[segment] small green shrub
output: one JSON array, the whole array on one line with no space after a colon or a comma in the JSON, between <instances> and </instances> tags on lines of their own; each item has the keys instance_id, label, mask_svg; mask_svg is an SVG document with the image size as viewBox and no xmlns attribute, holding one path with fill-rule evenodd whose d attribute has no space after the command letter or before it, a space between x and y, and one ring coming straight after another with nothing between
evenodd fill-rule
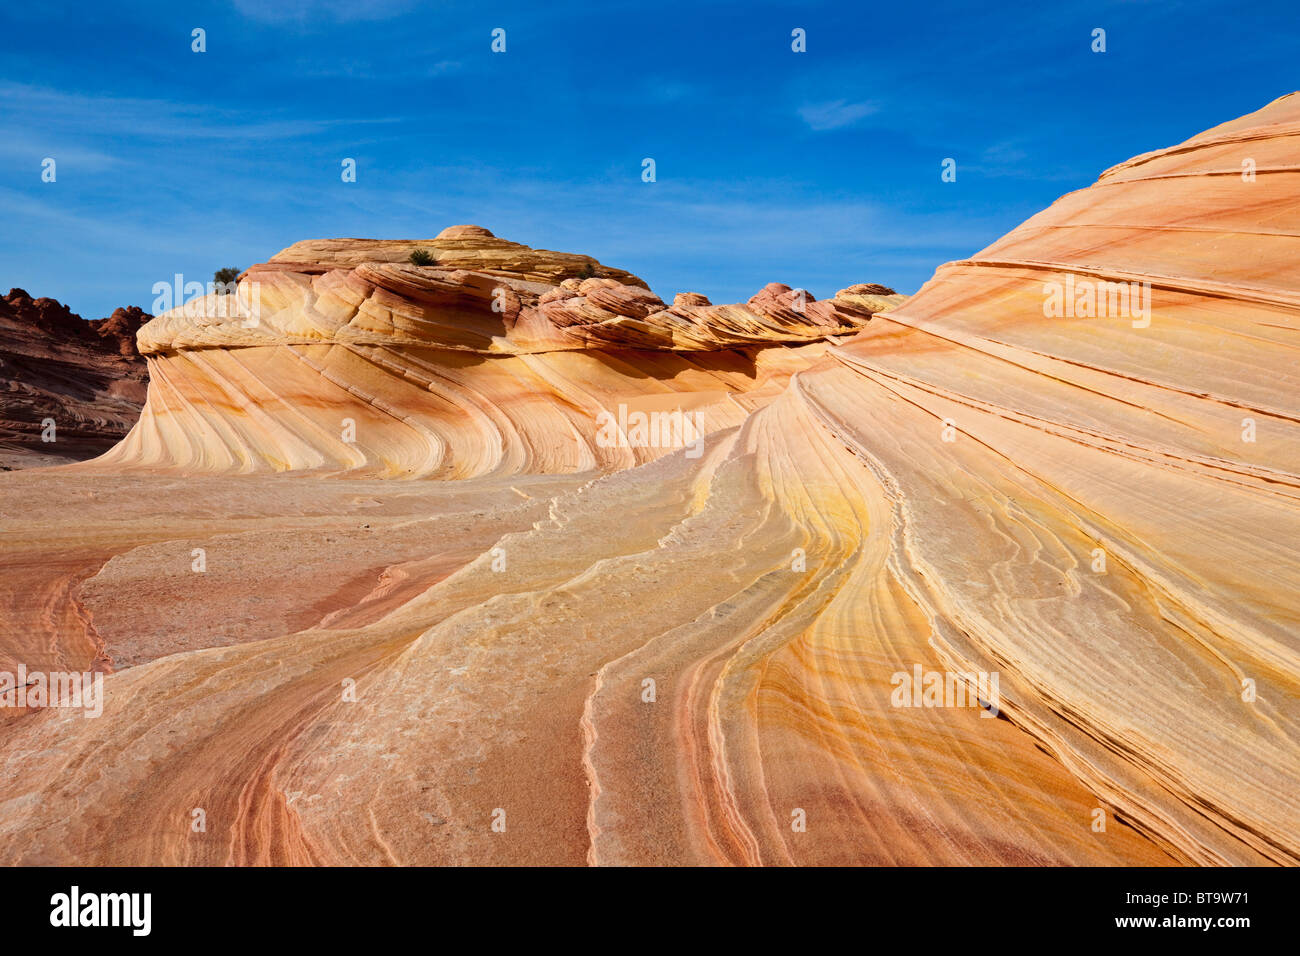
<instances>
[{"instance_id":1,"label":"small green shrub","mask_svg":"<svg viewBox=\"0 0 1300 956\"><path fill-rule=\"evenodd\" d=\"M241 271L238 267L228 267L219 269L214 272L214 288L221 294L228 294L234 291L236 287L235 283Z\"/></svg>"},{"instance_id":2,"label":"small green shrub","mask_svg":"<svg viewBox=\"0 0 1300 956\"><path fill-rule=\"evenodd\" d=\"M431 265L437 260L425 249L419 248L414 250L410 253L409 260L413 265L420 266L426 266Z\"/></svg>"},{"instance_id":3,"label":"small green shrub","mask_svg":"<svg viewBox=\"0 0 1300 956\"><path fill-rule=\"evenodd\" d=\"M592 264L589 262L583 264L577 275L578 279L584 279L593 278L597 275L596 270Z\"/></svg>"}]
</instances>

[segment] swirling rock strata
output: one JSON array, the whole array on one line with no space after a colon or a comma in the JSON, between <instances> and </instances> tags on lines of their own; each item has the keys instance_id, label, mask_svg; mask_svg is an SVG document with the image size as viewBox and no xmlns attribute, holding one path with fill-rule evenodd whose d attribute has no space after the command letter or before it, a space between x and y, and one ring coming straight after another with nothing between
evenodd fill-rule
<instances>
[{"instance_id":1,"label":"swirling rock strata","mask_svg":"<svg viewBox=\"0 0 1300 956\"><path fill-rule=\"evenodd\" d=\"M102 462L106 466L229 472L316 470L360 476L463 478L492 473L563 472L630 467L682 445L606 439L601 422L640 410L687 414L701 433L735 425L822 353L829 338L857 331L877 312L903 299L881 286L855 286L822 303L805 292L773 283L744 305L711 306L703 296L668 307L636 277L583 256L548 252L497 239L480 227L456 225L429 241L332 240L300 242L241 276L236 294L211 294L157 317L140 331L139 344L150 365L150 397L136 430ZM419 249L432 261L419 266L408 260Z\"/></svg>"},{"instance_id":2,"label":"swirling rock strata","mask_svg":"<svg viewBox=\"0 0 1300 956\"><path fill-rule=\"evenodd\" d=\"M103 718L50 710L0 726L0 860L33 863L1292 864L1300 862L1300 662L1297 657L1300 580L1300 456L1293 357L1300 289L1293 251L1300 233L1300 105L1294 96L1179 145L1120 165L969 260L944 266L916 296L876 316L734 425L711 431L698 458L680 452L601 475L491 475L464 482L395 482L310 476L196 476L184 480L87 471L4 476L14 547L26 555L64 554L59 581L96 560L81 619L132 665L109 677ZM644 294L595 295L608 321L559 296L568 326L532 306L535 337L646 322ZM997 720L977 700L899 694L900 681L914 673L997 675ZM1138 282L1137 314L1088 314L1085 280ZM164 597L134 625L114 604L125 582L153 580ZM285 633L231 627L231 598L243 580L250 611L262 604ZM38 645L78 660L72 625L43 614ZM181 594L200 650L162 646ZM99 498L77 503L77 534L53 535L59 507L89 486ZM299 598L265 582L283 570L325 582ZM750 318L717 321L728 334L788 318L757 303ZM223 577L196 580L184 563L197 545ZM670 308L684 317L708 304L686 295ZM488 548L474 534L480 520L499 534ZM166 493L168 522L143 498ZM287 532L311 545L274 548Z\"/></svg>"}]
</instances>

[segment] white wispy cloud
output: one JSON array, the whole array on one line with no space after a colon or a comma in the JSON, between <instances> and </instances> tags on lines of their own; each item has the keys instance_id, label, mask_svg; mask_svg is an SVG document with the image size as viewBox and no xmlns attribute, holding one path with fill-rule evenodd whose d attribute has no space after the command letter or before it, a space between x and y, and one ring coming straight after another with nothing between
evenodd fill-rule
<instances>
[{"instance_id":1,"label":"white wispy cloud","mask_svg":"<svg viewBox=\"0 0 1300 956\"><path fill-rule=\"evenodd\" d=\"M841 99L829 102L805 105L799 109L799 114L812 130L817 131L832 130L851 126L861 119L877 111L876 105L869 102L848 102Z\"/></svg>"},{"instance_id":2,"label":"white wispy cloud","mask_svg":"<svg viewBox=\"0 0 1300 956\"><path fill-rule=\"evenodd\" d=\"M276 0L272 3L265 0L235 0L234 7L244 17L266 23L304 23L312 21L325 21L339 23L382 20L405 14L415 7L415 0Z\"/></svg>"},{"instance_id":3,"label":"white wispy cloud","mask_svg":"<svg viewBox=\"0 0 1300 956\"><path fill-rule=\"evenodd\" d=\"M59 132L84 136L95 134L120 135L123 130L129 130L135 142L150 139L173 141L186 138L259 141L309 137L337 127L391 123L393 119L382 117L314 119L265 117L238 110L219 110L209 107L158 99L67 93L29 84L0 81L0 108L11 116L39 118L39 123L32 123L28 134Z\"/></svg>"},{"instance_id":4,"label":"white wispy cloud","mask_svg":"<svg viewBox=\"0 0 1300 956\"><path fill-rule=\"evenodd\" d=\"M34 135L15 131L0 140L0 159L8 159L34 167L46 157L55 158L60 165L85 171L102 171L116 164L121 160L108 153L75 145L65 136Z\"/></svg>"}]
</instances>

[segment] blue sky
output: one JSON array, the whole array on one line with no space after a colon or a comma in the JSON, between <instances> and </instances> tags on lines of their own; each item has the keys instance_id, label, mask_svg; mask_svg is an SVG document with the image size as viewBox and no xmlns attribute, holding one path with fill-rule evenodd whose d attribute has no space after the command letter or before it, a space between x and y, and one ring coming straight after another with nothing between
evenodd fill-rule
<instances>
[{"instance_id":1,"label":"blue sky","mask_svg":"<svg viewBox=\"0 0 1300 956\"><path fill-rule=\"evenodd\" d=\"M770 280L806 287L819 298L862 280L914 291L941 262L973 254L1060 195L1091 183L1103 169L1134 154L1174 143L1299 88L1300 12L1294 0L1241 3L1054 2L1038 3L763 3L421 3L402 0L241 0L207 3L64 4L42 0L0 10L0 285L60 298L89 319L129 304L150 308L153 284L177 273L206 282L217 267L258 263L298 239L341 236L430 238L448 224L474 223L531 246L585 253L643 276L666 300L679 291L701 291L716 301L742 301ZM357 160L357 182L341 182L342 158ZM491 53L491 30L506 29L506 53ZM806 30L807 53L791 52L791 30ZM207 52L191 52L191 29L205 29ZM957 182L940 181L945 157L957 159ZM57 182L41 182L43 158L57 161ZM640 179L645 156L655 158L657 182ZM1106 30L1106 53L1089 49L1097 26Z\"/></svg>"}]
</instances>

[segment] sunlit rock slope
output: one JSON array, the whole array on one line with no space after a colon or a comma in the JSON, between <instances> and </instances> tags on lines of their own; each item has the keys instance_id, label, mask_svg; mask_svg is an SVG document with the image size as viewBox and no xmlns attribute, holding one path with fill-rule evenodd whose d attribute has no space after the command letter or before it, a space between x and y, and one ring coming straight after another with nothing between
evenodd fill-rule
<instances>
[{"instance_id":1,"label":"sunlit rock slope","mask_svg":"<svg viewBox=\"0 0 1300 956\"><path fill-rule=\"evenodd\" d=\"M56 708L0 723L0 859L10 863L1295 864L1300 856L1300 554L1300 452L1295 341L1300 319L1300 97L1293 96L1178 145L1125 162L967 261L945 265L915 297L857 324L854 292L796 319L760 301L736 312L685 298L660 312L631 277L599 273L577 285L558 259L466 271L463 280L402 264L413 244L389 247L386 266L324 243L285 253L263 329L192 328L164 315L141 334L156 374L147 418L107 463L2 477L8 561L21 571L2 605L6 653L27 665L112 666L101 718ZM637 375L648 355L694 364L759 336L799 342L843 322L862 330L773 385L767 402L709 370L743 409L709 430L700 449L625 461L562 459L528 410L507 409L487 384L474 441L395 434L349 458L320 438L344 407L415 420L463 355L465 374L504 361L552 376L559 360L592 363L554 389L591 416L580 395L616 373L649 389L696 390L706 371ZM255 473L275 465L480 476L458 483ZM418 289L472 303L455 321L410 305ZM503 271L519 308L498 314L483 309ZM413 354L435 339L439 360L394 359L393 335ZM609 340L639 351L615 370L603 356ZM173 476L178 463L231 474ZM395 382L426 404L392 400Z\"/></svg>"},{"instance_id":2,"label":"sunlit rock slope","mask_svg":"<svg viewBox=\"0 0 1300 956\"><path fill-rule=\"evenodd\" d=\"M478 226L454 226L429 241L336 240L300 242L243 275L236 294L212 294L159 316L141 330L138 345L149 361L150 393L138 426L102 463L108 466L217 472L312 470L361 476L461 478L498 473L557 473L633 466L689 443L630 436L633 414L688 415L692 437L734 425L782 389L791 373L819 358L829 337L855 332L875 313L902 300L883 286L855 285L827 301L772 283L744 305L711 306L702 295L681 295L668 307L636 277L583 256L548 252L498 239ZM429 264L412 264L414 252L423 252ZM620 435L601 428L612 418Z\"/></svg>"}]
</instances>

